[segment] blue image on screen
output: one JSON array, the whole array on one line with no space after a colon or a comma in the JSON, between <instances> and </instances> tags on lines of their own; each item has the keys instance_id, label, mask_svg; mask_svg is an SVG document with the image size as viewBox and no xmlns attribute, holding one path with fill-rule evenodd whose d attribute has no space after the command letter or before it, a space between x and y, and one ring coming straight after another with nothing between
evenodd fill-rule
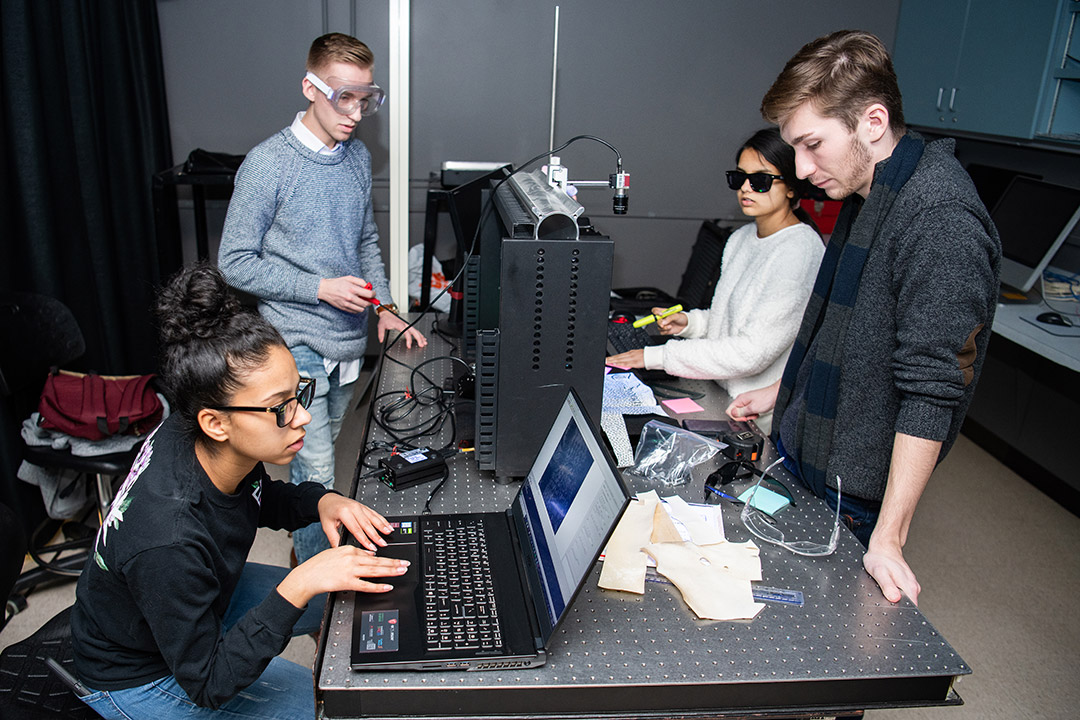
<instances>
[{"instance_id":1,"label":"blue image on screen","mask_svg":"<svg viewBox=\"0 0 1080 720\"><path fill-rule=\"evenodd\" d=\"M532 489L527 483L522 489L521 497L525 506L528 521L526 527L535 548L537 569L545 589L544 596L550 622L554 623L565 607L563 595L554 566L551 550L543 530Z\"/></svg>"},{"instance_id":2,"label":"blue image on screen","mask_svg":"<svg viewBox=\"0 0 1080 720\"><path fill-rule=\"evenodd\" d=\"M550 460L539 481L540 492L544 499L548 515L554 531L558 531L565 516L593 463L593 458L576 422L569 422Z\"/></svg>"}]
</instances>

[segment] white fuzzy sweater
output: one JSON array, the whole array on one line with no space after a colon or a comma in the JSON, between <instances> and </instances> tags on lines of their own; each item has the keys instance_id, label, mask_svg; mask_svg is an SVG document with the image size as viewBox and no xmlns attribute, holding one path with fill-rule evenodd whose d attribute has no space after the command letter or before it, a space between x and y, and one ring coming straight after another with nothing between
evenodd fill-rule
<instances>
[{"instance_id":1,"label":"white fuzzy sweater","mask_svg":"<svg viewBox=\"0 0 1080 720\"><path fill-rule=\"evenodd\" d=\"M688 324L679 337L663 345L645 348L645 364L647 369L660 369L679 377L716 380L733 397L742 392L766 386L780 379L815 280L825 247L821 238L806 223L788 227L764 238L757 237L755 223L749 223L733 232L724 249L720 275L710 309L687 311Z\"/></svg>"}]
</instances>

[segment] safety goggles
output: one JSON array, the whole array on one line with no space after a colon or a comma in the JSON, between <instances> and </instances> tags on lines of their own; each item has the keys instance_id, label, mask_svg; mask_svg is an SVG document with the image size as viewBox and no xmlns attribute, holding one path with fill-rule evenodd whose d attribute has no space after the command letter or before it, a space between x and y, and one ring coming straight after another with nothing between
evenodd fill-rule
<instances>
[{"instance_id":1,"label":"safety goggles","mask_svg":"<svg viewBox=\"0 0 1080 720\"><path fill-rule=\"evenodd\" d=\"M290 398L275 406L269 407L235 406L215 406L209 409L228 411L257 412L275 413L276 423L279 428L283 428L289 425L294 417L298 405L306 409L310 407L315 391L315 379L301 378L298 386L297 395Z\"/></svg>"},{"instance_id":2,"label":"safety goggles","mask_svg":"<svg viewBox=\"0 0 1080 720\"><path fill-rule=\"evenodd\" d=\"M763 172L747 173L737 170L726 171L727 182L730 189L735 190L739 190L747 180L749 180L751 189L756 192L761 193L768 192L771 188L774 180L783 180L783 176L771 174Z\"/></svg>"},{"instance_id":3,"label":"safety goggles","mask_svg":"<svg viewBox=\"0 0 1080 720\"><path fill-rule=\"evenodd\" d=\"M837 507L830 539L826 544L805 540L791 541L787 539L784 531L777 525L775 520L753 506L754 497L768 471L784 460L780 458L763 471L741 511L741 519L746 528L756 537L763 541L783 547L796 554L814 557L828 556L834 552L837 547L840 527L839 514L841 495L841 480L837 475Z\"/></svg>"},{"instance_id":4,"label":"safety goggles","mask_svg":"<svg viewBox=\"0 0 1080 720\"><path fill-rule=\"evenodd\" d=\"M353 85L345 85L333 90L329 85L311 72L307 72L305 76L317 89L325 95L335 110L342 115L352 115L359 109L363 118L375 114L385 99L385 92L377 84Z\"/></svg>"}]
</instances>

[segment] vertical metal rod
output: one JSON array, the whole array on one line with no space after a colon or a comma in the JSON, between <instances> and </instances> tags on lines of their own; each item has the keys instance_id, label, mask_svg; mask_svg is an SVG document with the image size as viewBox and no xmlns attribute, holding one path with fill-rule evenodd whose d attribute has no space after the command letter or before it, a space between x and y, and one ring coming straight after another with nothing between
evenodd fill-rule
<instances>
[{"instance_id":1,"label":"vertical metal rod","mask_svg":"<svg viewBox=\"0 0 1080 720\"><path fill-rule=\"evenodd\" d=\"M409 182L410 67L409 62L410 32L410 0L389 0L390 29L389 88L388 96L390 129L390 204L389 277L391 293L396 301L404 308L408 308Z\"/></svg>"},{"instance_id":2,"label":"vertical metal rod","mask_svg":"<svg viewBox=\"0 0 1080 720\"><path fill-rule=\"evenodd\" d=\"M554 149L555 120L558 53L559 27L559 12L560 8L557 4L555 7L553 55L552 70L551 93L551 107L549 137L549 150Z\"/></svg>"}]
</instances>

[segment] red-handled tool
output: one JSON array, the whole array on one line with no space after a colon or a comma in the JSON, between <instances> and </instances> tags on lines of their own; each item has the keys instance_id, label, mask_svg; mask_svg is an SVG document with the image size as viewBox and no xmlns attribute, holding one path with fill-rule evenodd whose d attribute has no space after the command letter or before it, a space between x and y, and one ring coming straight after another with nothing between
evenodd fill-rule
<instances>
[{"instance_id":1,"label":"red-handled tool","mask_svg":"<svg viewBox=\"0 0 1080 720\"><path fill-rule=\"evenodd\" d=\"M382 304L377 298L373 297L367 300L372 304L377 305L377 306ZM365 288L370 290L373 289L372 283L370 281L366 283Z\"/></svg>"}]
</instances>

